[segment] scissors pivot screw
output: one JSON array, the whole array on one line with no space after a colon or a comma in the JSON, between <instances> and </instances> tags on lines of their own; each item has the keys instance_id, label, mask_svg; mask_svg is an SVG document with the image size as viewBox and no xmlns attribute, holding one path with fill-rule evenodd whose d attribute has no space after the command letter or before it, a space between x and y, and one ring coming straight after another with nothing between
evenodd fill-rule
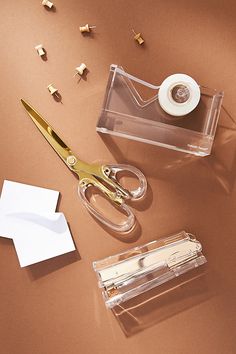
<instances>
[{"instance_id":1,"label":"scissors pivot screw","mask_svg":"<svg viewBox=\"0 0 236 354\"><path fill-rule=\"evenodd\" d=\"M96 26L90 26L87 24L84 26L79 27L81 33L88 32L90 32L90 30L96 28Z\"/></svg>"},{"instance_id":2,"label":"scissors pivot screw","mask_svg":"<svg viewBox=\"0 0 236 354\"><path fill-rule=\"evenodd\" d=\"M67 159L67 164L70 166L74 166L76 164L77 160L75 156L71 155L72 156L68 156Z\"/></svg>"},{"instance_id":3,"label":"scissors pivot screw","mask_svg":"<svg viewBox=\"0 0 236 354\"><path fill-rule=\"evenodd\" d=\"M105 174L109 175L110 173L111 172L109 168L105 168L105 172L104 170Z\"/></svg>"},{"instance_id":4,"label":"scissors pivot screw","mask_svg":"<svg viewBox=\"0 0 236 354\"><path fill-rule=\"evenodd\" d=\"M42 3L43 6L46 6L51 9L53 7L53 3L48 0L43 0Z\"/></svg>"},{"instance_id":5,"label":"scissors pivot screw","mask_svg":"<svg viewBox=\"0 0 236 354\"><path fill-rule=\"evenodd\" d=\"M35 46L35 48L37 51L38 55L42 57L43 56L47 53L45 51L42 44L38 44L40 45Z\"/></svg>"},{"instance_id":6,"label":"scissors pivot screw","mask_svg":"<svg viewBox=\"0 0 236 354\"><path fill-rule=\"evenodd\" d=\"M83 63L81 63L80 66L79 66L75 68L76 72L77 73L73 76L76 76L78 73L81 77L82 76L86 68L87 68L85 64Z\"/></svg>"},{"instance_id":7,"label":"scissors pivot screw","mask_svg":"<svg viewBox=\"0 0 236 354\"><path fill-rule=\"evenodd\" d=\"M122 195L121 191L117 190L116 193L118 197L121 197Z\"/></svg>"},{"instance_id":8,"label":"scissors pivot screw","mask_svg":"<svg viewBox=\"0 0 236 354\"><path fill-rule=\"evenodd\" d=\"M134 40L136 40L140 46L141 45L144 43L144 39L142 38L141 33L135 33L135 32L132 28L132 32L133 32L135 36L134 35Z\"/></svg>"}]
</instances>

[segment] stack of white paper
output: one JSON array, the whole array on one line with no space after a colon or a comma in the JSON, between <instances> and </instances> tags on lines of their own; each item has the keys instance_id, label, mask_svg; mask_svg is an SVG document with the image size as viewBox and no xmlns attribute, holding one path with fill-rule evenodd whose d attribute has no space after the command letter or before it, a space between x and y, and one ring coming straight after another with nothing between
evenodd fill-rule
<instances>
[{"instance_id":1,"label":"stack of white paper","mask_svg":"<svg viewBox=\"0 0 236 354\"><path fill-rule=\"evenodd\" d=\"M21 267L36 263L68 252L74 251L75 247L64 214L55 212L59 195L59 192L51 190L10 181L4 181L0 202L0 236L10 238L12 237Z\"/></svg>"}]
</instances>

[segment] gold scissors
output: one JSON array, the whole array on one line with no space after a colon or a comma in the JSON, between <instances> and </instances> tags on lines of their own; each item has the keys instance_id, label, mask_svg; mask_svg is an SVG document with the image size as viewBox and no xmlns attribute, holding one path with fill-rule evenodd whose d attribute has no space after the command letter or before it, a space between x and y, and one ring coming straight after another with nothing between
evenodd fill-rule
<instances>
[{"instance_id":1,"label":"gold scissors","mask_svg":"<svg viewBox=\"0 0 236 354\"><path fill-rule=\"evenodd\" d=\"M93 216L94 216L102 223L116 231L123 232L131 231L135 224L135 217L131 209L126 204L126 200L137 200L141 198L145 195L147 188L147 182L145 177L142 172L133 166L121 164L113 165L105 165L89 164L78 159L72 151L60 138L53 129L34 108L21 98L22 104L37 127L55 151L71 171L77 175L79 179L78 193L83 204ZM118 224L114 223L97 210L90 202L86 195L86 192L89 187L94 187L100 190L114 205L119 207L123 213L127 215L125 222ZM117 174L122 171L130 172L135 175L139 181L139 186L137 189L129 191L120 184L117 179Z\"/></svg>"}]
</instances>

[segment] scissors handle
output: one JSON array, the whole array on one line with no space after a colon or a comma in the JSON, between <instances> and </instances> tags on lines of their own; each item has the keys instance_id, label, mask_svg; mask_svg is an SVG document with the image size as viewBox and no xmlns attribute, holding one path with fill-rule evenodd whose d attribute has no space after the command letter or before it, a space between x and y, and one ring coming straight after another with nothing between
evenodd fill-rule
<instances>
[{"instance_id":1,"label":"scissors handle","mask_svg":"<svg viewBox=\"0 0 236 354\"><path fill-rule=\"evenodd\" d=\"M81 200L86 209L103 224L117 232L125 232L129 231L134 227L135 223L135 217L131 209L123 202L119 207L127 216L126 221L120 224L115 223L110 220L96 209L90 202L87 198L86 193L86 189L89 187L85 186L81 187L79 185L78 189L78 193Z\"/></svg>"},{"instance_id":2,"label":"scissors handle","mask_svg":"<svg viewBox=\"0 0 236 354\"><path fill-rule=\"evenodd\" d=\"M106 165L106 166L110 171L109 177L115 181L117 181L117 174L120 172L129 172L137 177L139 181L139 187L136 189L128 191L129 196L125 199L137 200L141 199L146 194L147 188L147 181L144 175L140 170L133 166L124 164L114 164L110 165Z\"/></svg>"},{"instance_id":3,"label":"scissors handle","mask_svg":"<svg viewBox=\"0 0 236 354\"><path fill-rule=\"evenodd\" d=\"M125 203L126 200L137 200L141 198L145 195L147 188L147 182L145 177L141 171L134 167L129 165L118 164L116 165L106 165L101 167L105 173L105 182L110 184L115 189L115 193L113 192L117 197L117 202L113 199L109 198L109 195L106 191L105 194L111 202L112 201L119 208L121 212L127 216L125 222L118 224L114 223L105 216L96 208L91 204L86 195L86 192L89 187L97 187L99 190L100 181L99 184L95 182L91 179L91 183L83 183L83 180L81 180L78 188L78 193L81 200L83 204L91 214L104 224L115 231L122 232L126 232L131 231L135 224L135 217L132 211ZM119 183L117 179L117 174L120 172L129 172L133 174L138 178L139 182L139 187L133 190L127 190Z\"/></svg>"}]
</instances>

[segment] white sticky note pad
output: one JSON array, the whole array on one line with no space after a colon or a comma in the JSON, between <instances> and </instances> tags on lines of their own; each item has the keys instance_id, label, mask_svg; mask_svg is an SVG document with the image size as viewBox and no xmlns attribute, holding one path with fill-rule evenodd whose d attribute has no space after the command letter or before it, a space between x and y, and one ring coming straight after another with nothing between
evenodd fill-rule
<instances>
[{"instance_id":1,"label":"white sticky note pad","mask_svg":"<svg viewBox=\"0 0 236 354\"><path fill-rule=\"evenodd\" d=\"M59 196L59 192L52 190L20 183L11 181L5 180L3 185L0 202L0 236L8 238L12 238L11 232L11 225L4 219L4 215L8 212L20 212L29 211L33 213L51 213L55 212Z\"/></svg>"},{"instance_id":2,"label":"white sticky note pad","mask_svg":"<svg viewBox=\"0 0 236 354\"><path fill-rule=\"evenodd\" d=\"M5 180L3 186L0 202L0 236L12 238L15 246L16 251L21 267L27 266L38 262L70 252L75 250L75 246L66 220L64 214L55 212L59 195L58 191L51 190L34 186L19 183Z\"/></svg>"},{"instance_id":3,"label":"white sticky note pad","mask_svg":"<svg viewBox=\"0 0 236 354\"><path fill-rule=\"evenodd\" d=\"M67 222L63 213L39 214L28 212L24 212L20 213L16 212L12 212L5 215L5 220L12 225L12 231L14 234L13 240L20 264L21 267L23 267L54 257L76 250Z\"/></svg>"}]
</instances>

